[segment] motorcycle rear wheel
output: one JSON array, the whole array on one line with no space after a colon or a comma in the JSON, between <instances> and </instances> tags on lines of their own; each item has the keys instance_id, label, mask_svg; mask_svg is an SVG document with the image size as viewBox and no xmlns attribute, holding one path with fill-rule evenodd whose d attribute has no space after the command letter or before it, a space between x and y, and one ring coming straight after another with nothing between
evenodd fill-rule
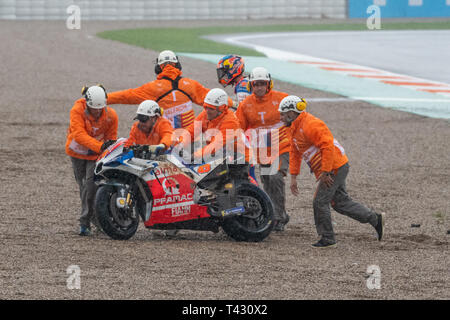
<instances>
[{"instance_id":1,"label":"motorcycle rear wheel","mask_svg":"<svg viewBox=\"0 0 450 320\"><path fill-rule=\"evenodd\" d=\"M237 187L237 192L238 198L246 199L246 203L251 205L251 208L246 206L247 211L243 215L227 218L223 222L222 227L226 234L236 241L259 242L265 239L269 235L273 228L273 205L267 194L262 190L256 186L250 183L244 182Z\"/></svg>"},{"instance_id":2,"label":"motorcycle rear wheel","mask_svg":"<svg viewBox=\"0 0 450 320\"><path fill-rule=\"evenodd\" d=\"M104 185L98 188L96 195L96 214L100 225L106 234L113 239L120 240L126 240L132 237L136 233L139 223L139 216L135 214L135 218L131 217L129 213L117 207L115 203L115 200L117 196L117 190L114 186Z\"/></svg>"}]
</instances>

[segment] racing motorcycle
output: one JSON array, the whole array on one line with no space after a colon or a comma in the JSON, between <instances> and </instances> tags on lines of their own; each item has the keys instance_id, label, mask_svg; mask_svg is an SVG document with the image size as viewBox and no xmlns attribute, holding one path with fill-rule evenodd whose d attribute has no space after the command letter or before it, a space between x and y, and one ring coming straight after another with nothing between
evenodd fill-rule
<instances>
[{"instance_id":1,"label":"racing motorcycle","mask_svg":"<svg viewBox=\"0 0 450 320\"><path fill-rule=\"evenodd\" d=\"M237 241L259 242L265 239L272 231L273 205L266 193L248 179L248 165L226 161L226 157L199 164L188 164L178 152L163 154L151 154L147 146L141 145L124 148L127 139L122 138L105 150L96 162L95 179L98 188L96 196L96 212L99 224L110 238L124 240L131 238L136 232L141 218L146 228L162 230L179 230L183 229L219 232L221 227L228 236Z\"/></svg>"}]
</instances>

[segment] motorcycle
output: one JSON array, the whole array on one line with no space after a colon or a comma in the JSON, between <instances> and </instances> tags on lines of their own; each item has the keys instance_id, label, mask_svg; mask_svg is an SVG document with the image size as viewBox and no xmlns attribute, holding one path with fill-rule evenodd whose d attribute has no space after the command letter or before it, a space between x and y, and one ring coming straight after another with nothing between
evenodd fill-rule
<instances>
[{"instance_id":1,"label":"motorcycle","mask_svg":"<svg viewBox=\"0 0 450 320\"><path fill-rule=\"evenodd\" d=\"M122 138L105 150L96 162L95 173L95 180L98 187L96 195L96 212L99 224L105 233L111 238L123 240L129 239L136 233L139 223L139 216L147 229L168 230L191 230L219 232L220 227L228 236L237 241L259 242L265 239L272 231L273 205L267 194L248 180L248 165L228 163L225 158L217 159L202 164L188 164L178 153L156 154L149 153L148 146L137 145L126 148L124 146L127 139Z\"/></svg>"}]
</instances>

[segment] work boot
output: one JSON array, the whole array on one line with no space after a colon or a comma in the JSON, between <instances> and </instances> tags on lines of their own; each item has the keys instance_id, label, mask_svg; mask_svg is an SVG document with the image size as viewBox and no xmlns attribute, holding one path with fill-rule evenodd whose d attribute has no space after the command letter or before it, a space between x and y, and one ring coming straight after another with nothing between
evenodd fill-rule
<instances>
[{"instance_id":1,"label":"work boot","mask_svg":"<svg viewBox=\"0 0 450 320\"><path fill-rule=\"evenodd\" d=\"M274 231L280 232L285 230L285 226L286 226L290 219L290 216L286 213L285 212L285 216L283 219L277 220L274 221Z\"/></svg>"},{"instance_id":2,"label":"work boot","mask_svg":"<svg viewBox=\"0 0 450 320\"><path fill-rule=\"evenodd\" d=\"M82 236L89 236L91 233L91 231L89 227L82 226L80 227L80 231L79 235Z\"/></svg>"},{"instance_id":3,"label":"work boot","mask_svg":"<svg viewBox=\"0 0 450 320\"><path fill-rule=\"evenodd\" d=\"M336 242L331 240L329 240L322 238L316 243L311 245L314 247L319 248L327 248L334 247L336 246Z\"/></svg>"},{"instance_id":4,"label":"work boot","mask_svg":"<svg viewBox=\"0 0 450 320\"><path fill-rule=\"evenodd\" d=\"M380 214L376 213L377 217L377 225L375 226L374 227L377 233L378 237L378 241L381 241L383 236L384 231L385 217L385 213L383 212Z\"/></svg>"}]
</instances>

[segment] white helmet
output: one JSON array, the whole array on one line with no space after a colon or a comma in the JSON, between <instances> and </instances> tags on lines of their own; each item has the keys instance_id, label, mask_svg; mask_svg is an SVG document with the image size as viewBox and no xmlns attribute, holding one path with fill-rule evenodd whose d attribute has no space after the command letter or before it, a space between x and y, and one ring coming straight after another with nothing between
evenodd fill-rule
<instances>
[{"instance_id":1,"label":"white helmet","mask_svg":"<svg viewBox=\"0 0 450 320\"><path fill-rule=\"evenodd\" d=\"M228 97L227 93L223 90L219 88L214 88L209 91L205 97L204 102L206 104L218 107L225 105L228 105Z\"/></svg>"},{"instance_id":2,"label":"white helmet","mask_svg":"<svg viewBox=\"0 0 450 320\"><path fill-rule=\"evenodd\" d=\"M97 86L92 86L86 89L83 89L83 93L85 97L87 106L94 109L101 109L105 107L106 107L107 101L107 97L106 92L103 87Z\"/></svg>"},{"instance_id":3,"label":"white helmet","mask_svg":"<svg viewBox=\"0 0 450 320\"><path fill-rule=\"evenodd\" d=\"M169 50L165 50L160 53L157 60L157 64L159 65L169 62L178 63L178 59L174 52Z\"/></svg>"},{"instance_id":4,"label":"white helmet","mask_svg":"<svg viewBox=\"0 0 450 320\"><path fill-rule=\"evenodd\" d=\"M145 100L139 105L136 113L139 115L142 115L150 117L156 116L161 117L163 112L162 110L158 104L158 103L152 100ZM136 119L140 116L138 116L133 119Z\"/></svg>"},{"instance_id":5,"label":"white helmet","mask_svg":"<svg viewBox=\"0 0 450 320\"><path fill-rule=\"evenodd\" d=\"M281 100L278 111L284 113L284 112L293 111L300 113L306 109L307 104L306 100L293 95L289 95Z\"/></svg>"},{"instance_id":6,"label":"white helmet","mask_svg":"<svg viewBox=\"0 0 450 320\"><path fill-rule=\"evenodd\" d=\"M259 80L270 81L271 81L271 77L268 71L268 70L263 67L255 67L251 72L249 76L249 80L250 82Z\"/></svg>"}]
</instances>

